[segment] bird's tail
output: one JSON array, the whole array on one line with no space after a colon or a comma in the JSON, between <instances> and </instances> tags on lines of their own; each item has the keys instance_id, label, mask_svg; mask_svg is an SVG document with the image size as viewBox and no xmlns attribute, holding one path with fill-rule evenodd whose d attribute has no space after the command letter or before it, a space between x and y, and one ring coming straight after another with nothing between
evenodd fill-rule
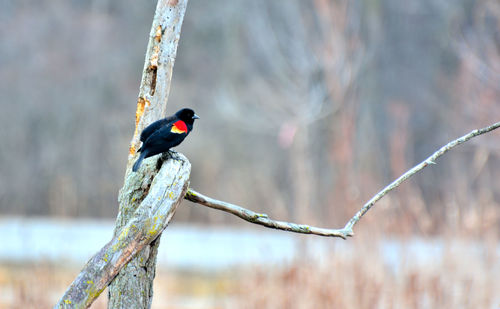
<instances>
[{"instance_id":1,"label":"bird's tail","mask_svg":"<svg viewBox=\"0 0 500 309\"><path fill-rule=\"evenodd\" d=\"M141 153L138 159L137 160L134 164L132 170L134 172L136 172L139 168L146 154L146 152L141 152Z\"/></svg>"}]
</instances>

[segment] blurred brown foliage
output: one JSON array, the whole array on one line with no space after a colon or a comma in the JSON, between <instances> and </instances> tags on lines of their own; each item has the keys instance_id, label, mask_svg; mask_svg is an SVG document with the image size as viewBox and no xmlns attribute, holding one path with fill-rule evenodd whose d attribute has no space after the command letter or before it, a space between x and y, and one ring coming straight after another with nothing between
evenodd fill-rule
<instances>
[{"instance_id":1,"label":"blurred brown foliage","mask_svg":"<svg viewBox=\"0 0 500 309\"><path fill-rule=\"evenodd\" d=\"M404 246L400 248L400 257L393 265L387 264L378 242L371 237L358 237L350 243L354 245L354 250L342 250L325 255L320 263L309 255L311 248L303 248L301 257L289 262L269 267L251 265L222 272L179 271L159 268L155 279L153 308L360 308L497 308L500 303L498 292L500 288L500 270L497 240L469 241L465 239L441 239L442 253L434 257L432 252L427 252L427 262L421 260L410 253ZM60 297L77 270L59 265L22 265L6 267L2 265L0 269L0 308L48 308ZM106 308L106 290L90 308Z\"/></svg>"},{"instance_id":2,"label":"blurred brown foliage","mask_svg":"<svg viewBox=\"0 0 500 309\"><path fill-rule=\"evenodd\" d=\"M444 144L462 133L500 120L500 8L496 0L422 1L408 3L396 0L348 2L319 0L297 1L190 0L175 66L169 111L190 105L202 117L188 141L178 148L189 157L193 165L191 186L205 193L284 219L338 227L378 189ZM88 2L60 1L1 1L0 6L0 91L2 95L0 167L0 205L2 214L112 217L117 211L116 195L122 183L128 143L133 131L134 109L154 2L93 0ZM381 223L384 230L402 233L430 233L442 231L443 225L455 231L480 233L500 227L500 184L495 177L500 171L498 133L491 133L455 150L384 200L369 221ZM175 219L207 222L238 221L215 211L182 206Z\"/></svg>"},{"instance_id":3,"label":"blurred brown foliage","mask_svg":"<svg viewBox=\"0 0 500 309\"><path fill-rule=\"evenodd\" d=\"M401 259L398 267L385 264L380 254L373 245L373 239L366 239L357 245L354 255L337 252L323 263L309 261L307 256L285 267L272 270L257 268L247 272L248 279L240 283L242 287L238 296L239 308L394 308L495 308L500 300L495 291L500 287L498 278L499 266L496 262L497 255L495 246L486 249L492 256L477 254L472 249L476 243L457 241L447 243L444 256L436 259L430 263L416 263L416 259L409 254Z\"/></svg>"}]
</instances>

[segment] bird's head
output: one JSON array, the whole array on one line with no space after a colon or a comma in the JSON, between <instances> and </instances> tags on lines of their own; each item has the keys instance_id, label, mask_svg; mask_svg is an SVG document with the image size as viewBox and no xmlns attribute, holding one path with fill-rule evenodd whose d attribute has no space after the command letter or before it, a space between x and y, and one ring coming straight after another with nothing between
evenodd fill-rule
<instances>
[{"instance_id":1,"label":"bird's head","mask_svg":"<svg viewBox=\"0 0 500 309\"><path fill-rule=\"evenodd\" d=\"M200 117L197 115L195 113L192 109L186 108L180 110L175 114L177 118L183 121L187 124L191 125L193 124L195 119L199 119Z\"/></svg>"}]
</instances>

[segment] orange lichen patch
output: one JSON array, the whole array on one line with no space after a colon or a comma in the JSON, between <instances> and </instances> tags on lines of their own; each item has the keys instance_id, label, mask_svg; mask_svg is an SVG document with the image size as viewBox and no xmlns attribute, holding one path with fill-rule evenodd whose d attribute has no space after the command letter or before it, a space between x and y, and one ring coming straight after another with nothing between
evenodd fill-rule
<instances>
[{"instance_id":1,"label":"orange lichen patch","mask_svg":"<svg viewBox=\"0 0 500 309\"><path fill-rule=\"evenodd\" d=\"M162 33L162 29L161 25L158 25L156 29L155 35L154 37L155 41L159 43L161 40Z\"/></svg>"},{"instance_id":2,"label":"orange lichen patch","mask_svg":"<svg viewBox=\"0 0 500 309\"><path fill-rule=\"evenodd\" d=\"M150 63L149 68L152 69L156 69L158 65L158 62L160 50L160 46L158 45L157 45L153 47L153 51L152 54L150 58Z\"/></svg>"},{"instance_id":3,"label":"orange lichen patch","mask_svg":"<svg viewBox=\"0 0 500 309\"><path fill-rule=\"evenodd\" d=\"M178 4L178 0L170 0L169 2L168 0L168 5L171 6L176 6Z\"/></svg>"},{"instance_id":4,"label":"orange lichen patch","mask_svg":"<svg viewBox=\"0 0 500 309\"><path fill-rule=\"evenodd\" d=\"M134 155L136 151L135 147L132 143L129 148L129 153L130 155Z\"/></svg>"},{"instance_id":5,"label":"orange lichen patch","mask_svg":"<svg viewBox=\"0 0 500 309\"><path fill-rule=\"evenodd\" d=\"M141 118L144 113L145 107L149 106L151 102L147 99L143 97L139 97L138 99L136 113L136 122L134 134L134 138L137 136L138 132L138 125ZM132 142L129 148L129 152L131 155L135 154L136 150L135 144L133 143Z\"/></svg>"},{"instance_id":6,"label":"orange lichen patch","mask_svg":"<svg viewBox=\"0 0 500 309\"><path fill-rule=\"evenodd\" d=\"M150 104L150 102L146 99L142 97L139 97L138 99L136 113L136 129L137 127L139 122L144 112L145 106Z\"/></svg>"}]
</instances>

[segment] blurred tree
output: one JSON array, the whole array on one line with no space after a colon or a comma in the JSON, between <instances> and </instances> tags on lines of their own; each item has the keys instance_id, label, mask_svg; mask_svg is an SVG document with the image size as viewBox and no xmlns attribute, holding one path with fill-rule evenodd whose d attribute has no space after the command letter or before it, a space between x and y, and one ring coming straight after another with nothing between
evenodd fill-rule
<instances>
[{"instance_id":1,"label":"blurred tree","mask_svg":"<svg viewBox=\"0 0 500 309\"><path fill-rule=\"evenodd\" d=\"M261 211L284 218L302 213L323 224L340 224L383 183L424 157L444 142L468 129L482 126L498 117L498 1L492 0L397 1L315 1L250 2L242 0L192 1L186 18L169 108L193 106L204 117L203 129L193 133L192 141L179 148L196 164L191 181L203 192L209 192L246 205L259 205ZM145 40L154 2L120 1L57 1L0 1L0 91L3 95L0 137L6 146L0 148L0 207L2 214L112 218L116 213L116 195L126 159L123 154L133 127L131 102L135 100ZM468 156L454 156L429 173L433 177L415 180L416 186L400 198L396 195L381 215L390 218L406 217L404 224L386 222L390 231L438 232L444 220L460 229L467 222L498 224L500 189L493 177L500 168L497 148L493 143L477 142L472 165ZM236 222L232 219L187 206L177 213L179 221L211 223L219 221ZM429 217L432 223L418 226L420 215ZM408 193L416 207L406 207ZM304 155L314 156L311 162L300 161Z\"/></svg>"}]
</instances>

